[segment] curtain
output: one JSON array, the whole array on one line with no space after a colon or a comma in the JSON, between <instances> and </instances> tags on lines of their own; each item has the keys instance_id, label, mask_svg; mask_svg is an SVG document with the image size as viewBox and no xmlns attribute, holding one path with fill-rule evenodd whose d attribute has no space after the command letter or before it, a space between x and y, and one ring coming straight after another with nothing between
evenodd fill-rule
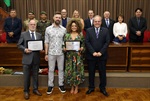
<instances>
[{"instance_id":1,"label":"curtain","mask_svg":"<svg viewBox=\"0 0 150 101\"><path fill-rule=\"evenodd\" d=\"M150 30L150 12L149 8L150 0L11 0L11 7L16 9L18 17L24 20L27 18L27 15L30 10L34 11L37 20L40 16L40 12L43 10L46 11L48 15L48 19L49 19L52 21L53 16L56 10L57 11L62 11L60 10L64 8L67 10L69 18L70 17L72 17L72 14L74 10L79 10L79 12L82 18L85 19L88 17L88 10L91 9L95 12L95 15L99 14L99 15L103 16L104 11L108 10L111 14L111 18L115 20L116 20L116 18L119 14L123 14L124 16L124 22L128 23L129 19L133 16L134 16L135 12L134 12L137 7L138 9L138 7L143 9L143 15L147 20L148 30Z\"/></svg>"}]
</instances>

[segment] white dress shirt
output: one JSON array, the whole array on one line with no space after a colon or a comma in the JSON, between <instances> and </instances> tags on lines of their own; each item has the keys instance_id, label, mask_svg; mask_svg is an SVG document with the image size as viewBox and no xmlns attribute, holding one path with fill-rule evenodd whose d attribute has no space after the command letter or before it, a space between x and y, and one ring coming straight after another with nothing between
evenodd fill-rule
<instances>
[{"instance_id":1,"label":"white dress shirt","mask_svg":"<svg viewBox=\"0 0 150 101\"><path fill-rule=\"evenodd\" d=\"M90 19L91 25L92 27L93 23L93 19L94 18Z\"/></svg>"},{"instance_id":2,"label":"white dress shirt","mask_svg":"<svg viewBox=\"0 0 150 101\"><path fill-rule=\"evenodd\" d=\"M127 30L127 24L125 23L120 23L118 22L114 24L113 29L113 33L116 38L118 35L124 35L126 38Z\"/></svg>"}]
</instances>

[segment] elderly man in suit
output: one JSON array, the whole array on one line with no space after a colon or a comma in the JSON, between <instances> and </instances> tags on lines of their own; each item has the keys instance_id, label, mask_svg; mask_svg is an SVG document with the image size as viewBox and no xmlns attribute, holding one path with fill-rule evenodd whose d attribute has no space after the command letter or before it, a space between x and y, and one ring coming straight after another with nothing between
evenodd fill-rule
<instances>
[{"instance_id":1,"label":"elderly man in suit","mask_svg":"<svg viewBox=\"0 0 150 101\"><path fill-rule=\"evenodd\" d=\"M42 36L41 34L36 32L35 29L36 31L36 24L35 20L30 20L28 25L29 29L27 32L22 32L19 40L17 46L18 44L18 48L23 52L23 57L22 62L23 66L24 80L24 97L26 100L29 99L29 95L30 79L30 75L32 70L33 88L33 93L39 96L43 95L38 91L38 74L40 62L40 52L38 51L32 51L29 49L28 49L27 45L27 41L30 40L42 40Z\"/></svg>"},{"instance_id":2,"label":"elderly man in suit","mask_svg":"<svg viewBox=\"0 0 150 101\"><path fill-rule=\"evenodd\" d=\"M115 37L114 38L113 30L113 26L115 22L113 19L110 19L110 12L109 11L105 11L104 14L104 16L102 20L102 27L104 27L108 29L109 31L110 38L110 42L112 42Z\"/></svg>"},{"instance_id":3,"label":"elderly man in suit","mask_svg":"<svg viewBox=\"0 0 150 101\"><path fill-rule=\"evenodd\" d=\"M132 17L129 21L129 28L130 32L129 35L129 41L132 42L138 42L142 43L143 41L144 36L144 32L147 28L147 23L145 18L143 17L142 16L142 9L141 8L137 8L135 11L135 17Z\"/></svg>"},{"instance_id":4,"label":"elderly man in suit","mask_svg":"<svg viewBox=\"0 0 150 101\"><path fill-rule=\"evenodd\" d=\"M21 19L17 18L16 16L17 14L15 9L11 9L10 12L10 17L6 18L4 24L4 28L6 32L7 37L6 35L7 43L17 43L20 37L22 28L22 24Z\"/></svg>"},{"instance_id":5,"label":"elderly man in suit","mask_svg":"<svg viewBox=\"0 0 150 101\"><path fill-rule=\"evenodd\" d=\"M85 23L84 29L85 31L89 28L93 26L93 20L94 14L93 10L89 10L88 13L88 18L84 20L84 25Z\"/></svg>"},{"instance_id":6,"label":"elderly man in suit","mask_svg":"<svg viewBox=\"0 0 150 101\"><path fill-rule=\"evenodd\" d=\"M96 65L98 66L99 74L100 86L99 84L100 91L103 95L108 96L108 93L106 91L106 87L105 89L106 83L106 70L107 54L107 49L109 45L110 39L109 32L107 28L101 27L102 21L102 20L101 16L97 15L94 18L94 24L93 22L94 26L92 27L87 29L86 33L86 37L85 41L87 50L86 56L87 56L88 69L89 75L89 88L87 92L85 93L88 94L89 94L94 91L95 86L94 83L95 73Z\"/></svg>"},{"instance_id":7,"label":"elderly man in suit","mask_svg":"<svg viewBox=\"0 0 150 101\"><path fill-rule=\"evenodd\" d=\"M61 25L66 28L66 26L68 22L71 18L67 17L67 13L66 9L62 9L61 11L61 15L62 21L61 19L60 25Z\"/></svg>"}]
</instances>

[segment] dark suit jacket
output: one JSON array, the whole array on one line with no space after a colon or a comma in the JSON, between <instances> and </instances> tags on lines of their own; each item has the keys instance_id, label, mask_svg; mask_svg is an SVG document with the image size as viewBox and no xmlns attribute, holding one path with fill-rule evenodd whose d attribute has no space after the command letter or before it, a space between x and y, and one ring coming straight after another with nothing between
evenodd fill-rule
<instances>
[{"instance_id":1,"label":"dark suit jacket","mask_svg":"<svg viewBox=\"0 0 150 101\"><path fill-rule=\"evenodd\" d=\"M84 20L84 26L85 24L84 29L85 31L89 28L93 26L92 24L91 26L91 22L89 18Z\"/></svg>"},{"instance_id":2,"label":"dark suit jacket","mask_svg":"<svg viewBox=\"0 0 150 101\"><path fill-rule=\"evenodd\" d=\"M26 65L30 65L32 63L36 64L40 64L40 52L38 51L32 52L28 54L25 53L25 48L27 48L27 40L32 40L30 36L30 35L29 31L25 32L22 32L19 40L17 45L19 49L23 52L23 55L22 64ZM36 32L36 40L42 40L42 35L41 34Z\"/></svg>"},{"instance_id":3,"label":"dark suit jacket","mask_svg":"<svg viewBox=\"0 0 150 101\"><path fill-rule=\"evenodd\" d=\"M17 18L16 17L12 20L12 18L11 17L5 19L5 22L4 22L4 29L6 31L7 35L6 38L9 41L10 40L11 41L12 40L12 41L16 41L16 42L19 40L21 34L21 30L22 30L22 22L21 19ZM13 38L10 37L8 36L8 32L14 32L14 35ZM12 24L12 23L14 23ZM13 22L12 22L13 21Z\"/></svg>"},{"instance_id":4,"label":"dark suit jacket","mask_svg":"<svg viewBox=\"0 0 150 101\"><path fill-rule=\"evenodd\" d=\"M132 17L129 21L129 26L128 24L130 32L129 37L132 41L132 39L135 40L139 38L139 37L143 39L144 35L144 32L147 28L147 23L145 18L141 17L140 18L140 25L138 26L137 18L136 17ZM141 36L137 36L136 33L136 31L141 31Z\"/></svg>"},{"instance_id":5,"label":"dark suit jacket","mask_svg":"<svg viewBox=\"0 0 150 101\"><path fill-rule=\"evenodd\" d=\"M67 23L72 19L68 17L67 17ZM60 22L60 25L62 25L62 19ZM66 24L66 26L67 26L67 25Z\"/></svg>"},{"instance_id":6,"label":"dark suit jacket","mask_svg":"<svg viewBox=\"0 0 150 101\"><path fill-rule=\"evenodd\" d=\"M98 40L96 37L96 35L95 28L93 27L89 28L88 28L86 33L86 37L85 41L87 50L86 55L87 53L87 59L92 60L100 59L101 60L106 60L107 58L107 49L109 45L110 40L109 33L108 29L107 29L103 27L100 28ZM100 57L94 57L93 54L95 52L101 52L102 54L102 56Z\"/></svg>"},{"instance_id":7,"label":"dark suit jacket","mask_svg":"<svg viewBox=\"0 0 150 101\"><path fill-rule=\"evenodd\" d=\"M115 37L114 38L113 30L113 26L115 22L114 20L110 19L109 20L110 23L108 28L106 24L104 17L102 20L102 27L104 27L108 29L109 31L110 38L110 42L112 42Z\"/></svg>"}]
</instances>

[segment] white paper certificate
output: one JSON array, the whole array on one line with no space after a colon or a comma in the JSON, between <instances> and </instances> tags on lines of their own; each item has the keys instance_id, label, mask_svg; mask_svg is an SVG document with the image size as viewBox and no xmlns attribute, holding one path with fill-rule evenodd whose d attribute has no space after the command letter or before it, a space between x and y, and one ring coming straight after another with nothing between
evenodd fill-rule
<instances>
[{"instance_id":1,"label":"white paper certificate","mask_svg":"<svg viewBox=\"0 0 150 101\"><path fill-rule=\"evenodd\" d=\"M31 51L36 51L43 50L43 41L41 40L33 40L35 41L31 40L33 41L28 41L27 43L28 49L33 50Z\"/></svg>"},{"instance_id":2,"label":"white paper certificate","mask_svg":"<svg viewBox=\"0 0 150 101\"><path fill-rule=\"evenodd\" d=\"M66 50L70 50L79 51L80 49L80 41L66 41Z\"/></svg>"}]
</instances>

